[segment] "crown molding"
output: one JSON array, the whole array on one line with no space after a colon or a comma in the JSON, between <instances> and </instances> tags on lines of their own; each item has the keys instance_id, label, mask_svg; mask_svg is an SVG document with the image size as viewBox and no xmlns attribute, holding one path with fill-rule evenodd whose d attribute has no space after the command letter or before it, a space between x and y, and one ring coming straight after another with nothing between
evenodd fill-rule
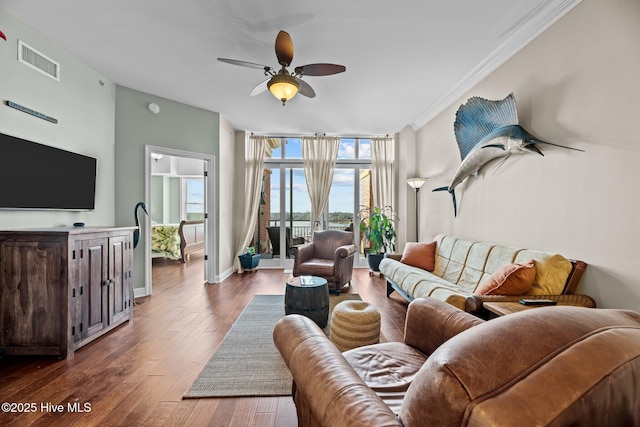
<instances>
[{"instance_id":1,"label":"crown molding","mask_svg":"<svg viewBox=\"0 0 640 427\"><path fill-rule=\"evenodd\" d=\"M518 26L508 38L461 80L442 95L425 111L416 118L410 125L415 130L421 128L456 101L528 44L583 0L548 0L532 11L522 24Z\"/></svg>"}]
</instances>

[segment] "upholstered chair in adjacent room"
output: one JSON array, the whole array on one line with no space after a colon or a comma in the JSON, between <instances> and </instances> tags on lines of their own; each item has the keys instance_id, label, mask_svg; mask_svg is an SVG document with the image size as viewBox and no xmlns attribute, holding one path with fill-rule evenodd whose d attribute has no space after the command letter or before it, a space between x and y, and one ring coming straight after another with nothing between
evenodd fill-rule
<instances>
[{"instance_id":1,"label":"upholstered chair in adjacent room","mask_svg":"<svg viewBox=\"0 0 640 427\"><path fill-rule=\"evenodd\" d=\"M292 254L295 258L293 270L293 276L310 275L326 278L330 290L339 293L343 286L351 281L355 253L357 249L354 243L354 237L352 232L336 230L315 231L311 242L301 245L292 248Z\"/></svg>"}]
</instances>

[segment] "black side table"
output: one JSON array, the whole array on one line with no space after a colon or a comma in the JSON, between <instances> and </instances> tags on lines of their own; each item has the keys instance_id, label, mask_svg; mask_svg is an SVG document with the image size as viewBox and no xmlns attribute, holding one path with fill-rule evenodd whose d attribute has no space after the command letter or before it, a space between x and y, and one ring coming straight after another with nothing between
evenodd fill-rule
<instances>
[{"instance_id":1,"label":"black side table","mask_svg":"<svg viewBox=\"0 0 640 427\"><path fill-rule=\"evenodd\" d=\"M301 276L288 279L286 283L285 298L285 314L301 314L311 319L321 328L326 327L328 321L329 309L329 293L327 280L323 278L314 276Z\"/></svg>"}]
</instances>

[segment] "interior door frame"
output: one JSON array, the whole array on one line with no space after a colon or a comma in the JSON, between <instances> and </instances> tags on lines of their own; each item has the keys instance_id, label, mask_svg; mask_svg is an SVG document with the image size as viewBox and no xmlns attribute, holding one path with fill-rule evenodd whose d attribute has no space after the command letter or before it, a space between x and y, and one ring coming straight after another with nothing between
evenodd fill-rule
<instances>
[{"instance_id":1,"label":"interior door frame","mask_svg":"<svg viewBox=\"0 0 640 427\"><path fill-rule=\"evenodd\" d=\"M152 153L157 154L201 160L204 162L204 170L206 171L205 184L205 218L204 222L205 232L205 246L204 281L207 283L215 283L215 273L217 270L217 262L216 257L212 255L216 238L215 226L216 220L215 197L211 196L214 188L215 166L215 155L192 152L157 146L145 145L145 203L149 208L151 205L151 191ZM152 295L152 268L151 245L151 221L149 220L144 222L145 276L145 295Z\"/></svg>"}]
</instances>

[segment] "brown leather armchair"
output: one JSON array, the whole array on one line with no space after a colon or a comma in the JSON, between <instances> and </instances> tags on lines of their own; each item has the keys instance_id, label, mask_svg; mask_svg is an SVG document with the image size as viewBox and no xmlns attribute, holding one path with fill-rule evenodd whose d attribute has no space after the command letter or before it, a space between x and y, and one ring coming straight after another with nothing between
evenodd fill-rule
<instances>
[{"instance_id":1,"label":"brown leather armchair","mask_svg":"<svg viewBox=\"0 0 640 427\"><path fill-rule=\"evenodd\" d=\"M327 280L329 289L339 293L343 286L351 281L355 253L357 249L354 243L354 237L352 232L336 230L315 231L311 242L293 247L290 251L295 258L293 269L293 276L310 275L322 277Z\"/></svg>"},{"instance_id":2,"label":"brown leather armchair","mask_svg":"<svg viewBox=\"0 0 640 427\"><path fill-rule=\"evenodd\" d=\"M289 315L280 320L273 331L274 342L293 376L293 394L300 426L478 426L640 426L640 314L629 310L601 309L567 306L535 308L485 322L472 315L434 298L418 298L409 305L406 317L404 342L390 342L361 347L341 353L312 321L303 316Z\"/></svg>"}]
</instances>

